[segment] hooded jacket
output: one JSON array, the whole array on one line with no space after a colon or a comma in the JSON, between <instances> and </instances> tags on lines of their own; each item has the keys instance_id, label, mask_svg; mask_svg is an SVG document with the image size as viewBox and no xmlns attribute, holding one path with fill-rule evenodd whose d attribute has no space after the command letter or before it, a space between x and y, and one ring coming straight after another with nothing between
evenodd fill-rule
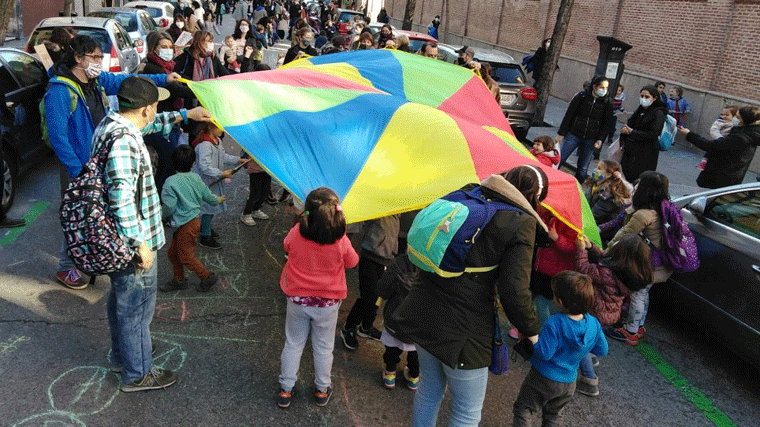
<instances>
[{"instance_id":1,"label":"hooded jacket","mask_svg":"<svg viewBox=\"0 0 760 427\"><path fill-rule=\"evenodd\" d=\"M558 150L554 149L554 150L547 151L537 154L533 153L533 149L531 152L536 157L538 161L550 167L553 167L559 164L560 158L560 154Z\"/></svg>"},{"instance_id":2,"label":"hooded jacket","mask_svg":"<svg viewBox=\"0 0 760 427\"><path fill-rule=\"evenodd\" d=\"M466 256L466 263L468 267L499 266L496 270L479 273L467 273L451 278L444 278L433 273L420 272L420 280L411 289L407 297L392 317L399 330L415 343L452 368L475 369L486 367L490 364L494 326L494 286L498 288L500 300L509 320L527 337L538 333L540 327L536 315L530 290L530 280L535 240L538 229L546 232L546 226L522 194L500 175L492 175L480 184L484 195L513 205L522 211L498 211L482 231ZM462 189L469 192L476 185L470 184Z\"/></svg>"},{"instance_id":3,"label":"hooded jacket","mask_svg":"<svg viewBox=\"0 0 760 427\"><path fill-rule=\"evenodd\" d=\"M629 296L630 291L626 285L611 269L602 264L589 261L589 254L593 255L595 262L603 256L600 248L593 246L588 250L576 248L575 257L575 270L588 276L592 279L594 290L594 301L591 311L603 326L612 326L619 321L624 300ZM646 283L637 283L638 289L647 285Z\"/></svg>"},{"instance_id":4,"label":"hooded jacket","mask_svg":"<svg viewBox=\"0 0 760 427\"><path fill-rule=\"evenodd\" d=\"M582 139L587 140L598 140L603 139L610 133L610 129L614 126L613 106L609 96L598 97L591 93L593 87L589 86L587 89L576 94L571 101L558 131L558 135L564 136L569 132Z\"/></svg>"},{"instance_id":5,"label":"hooded jacket","mask_svg":"<svg viewBox=\"0 0 760 427\"><path fill-rule=\"evenodd\" d=\"M742 182L755 153L757 147L760 142L760 125L754 124L734 127L727 136L713 140L709 140L693 132L687 134L685 139L697 147L706 151L707 163L697 179L697 183L700 187L709 188L718 188L738 184Z\"/></svg>"},{"instance_id":6,"label":"hooded jacket","mask_svg":"<svg viewBox=\"0 0 760 427\"><path fill-rule=\"evenodd\" d=\"M102 72L99 77L86 84L79 82L65 62L59 62L50 69L49 74L51 78L43 100L45 104L45 117L50 143L57 156L66 168L70 178L78 176L84 164L91 159L90 151L93 134L96 126L89 105L93 105L104 112L103 117L108 110L107 95L116 95L122 81L131 76L126 74L117 74ZM167 74L145 75L159 86L165 86ZM77 96L76 108L71 112L71 96Z\"/></svg>"}]
</instances>

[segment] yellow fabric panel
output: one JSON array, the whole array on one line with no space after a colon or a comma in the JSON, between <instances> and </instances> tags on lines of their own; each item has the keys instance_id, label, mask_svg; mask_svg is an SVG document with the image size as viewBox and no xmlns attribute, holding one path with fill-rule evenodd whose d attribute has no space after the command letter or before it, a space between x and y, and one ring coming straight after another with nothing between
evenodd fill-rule
<instances>
[{"instance_id":1,"label":"yellow fabric panel","mask_svg":"<svg viewBox=\"0 0 760 427\"><path fill-rule=\"evenodd\" d=\"M455 121L446 114L433 108L407 102L396 111L342 203L346 212L352 212L347 222L357 222L422 208L438 198L469 183L478 182L468 145Z\"/></svg>"},{"instance_id":2,"label":"yellow fabric panel","mask_svg":"<svg viewBox=\"0 0 760 427\"><path fill-rule=\"evenodd\" d=\"M338 63L319 65L314 65L310 62L306 60L301 61L294 61L280 68L305 68L325 74L335 76L361 84L373 89L374 87L370 80L363 77L355 67L347 63Z\"/></svg>"}]
</instances>

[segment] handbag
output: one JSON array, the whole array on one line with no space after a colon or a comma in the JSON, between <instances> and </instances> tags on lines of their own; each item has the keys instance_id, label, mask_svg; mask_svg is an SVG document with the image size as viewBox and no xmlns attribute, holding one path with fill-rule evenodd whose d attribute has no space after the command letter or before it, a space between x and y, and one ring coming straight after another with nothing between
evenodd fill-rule
<instances>
[{"instance_id":1,"label":"handbag","mask_svg":"<svg viewBox=\"0 0 760 427\"><path fill-rule=\"evenodd\" d=\"M489 371L496 375L500 375L506 373L508 369L509 348L502 338L499 315L498 314L498 299L495 299L493 316L494 320L494 331L492 345L492 356Z\"/></svg>"}]
</instances>

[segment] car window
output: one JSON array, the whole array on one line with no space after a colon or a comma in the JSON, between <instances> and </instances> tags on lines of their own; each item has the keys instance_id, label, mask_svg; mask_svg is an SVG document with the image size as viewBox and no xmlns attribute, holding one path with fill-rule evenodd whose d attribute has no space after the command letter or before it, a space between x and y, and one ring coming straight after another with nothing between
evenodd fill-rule
<instances>
[{"instance_id":1,"label":"car window","mask_svg":"<svg viewBox=\"0 0 760 427\"><path fill-rule=\"evenodd\" d=\"M732 193L720 196L713 200L708 209L705 216L739 231L760 239L760 191L746 191Z\"/></svg>"},{"instance_id":2,"label":"car window","mask_svg":"<svg viewBox=\"0 0 760 427\"><path fill-rule=\"evenodd\" d=\"M523 74L521 69L517 66L500 66L492 64L492 76L495 81L499 83L512 84L525 84L525 78Z\"/></svg>"},{"instance_id":3,"label":"car window","mask_svg":"<svg viewBox=\"0 0 760 427\"><path fill-rule=\"evenodd\" d=\"M419 51L422 46L425 42L425 40L414 39L410 39L410 46L409 44L412 53L415 53Z\"/></svg>"},{"instance_id":4,"label":"car window","mask_svg":"<svg viewBox=\"0 0 760 427\"><path fill-rule=\"evenodd\" d=\"M15 90L19 89L18 85L7 69L3 64L0 64L0 90L4 95Z\"/></svg>"},{"instance_id":5,"label":"car window","mask_svg":"<svg viewBox=\"0 0 760 427\"><path fill-rule=\"evenodd\" d=\"M101 28L77 27L69 28L74 35L86 35L96 40L100 44L102 52L107 53L111 51L111 40L106 30ZM30 38L27 51L34 52L33 46L40 44L44 41L49 40L52 32L53 27L49 27L45 28L40 28L36 29Z\"/></svg>"},{"instance_id":6,"label":"car window","mask_svg":"<svg viewBox=\"0 0 760 427\"><path fill-rule=\"evenodd\" d=\"M138 27L136 14L132 13L120 13L104 11L97 11L95 12L91 12L88 16L107 18L111 18L115 20L130 32L138 31Z\"/></svg>"},{"instance_id":7,"label":"car window","mask_svg":"<svg viewBox=\"0 0 760 427\"><path fill-rule=\"evenodd\" d=\"M168 17L172 17L174 12L174 7L171 5L165 5L164 7L164 11L165 11L164 15Z\"/></svg>"},{"instance_id":8,"label":"car window","mask_svg":"<svg viewBox=\"0 0 760 427\"><path fill-rule=\"evenodd\" d=\"M353 17L359 15L359 14L347 12L342 12L339 17L338 21L342 23L346 23L350 22L355 18Z\"/></svg>"},{"instance_id":9,"label":"car window","mask_svg":"<svg viewBox=\"0 0 760 427\"><path fill-rule=\"evenodd\" d=\"M145 32L149 32L154 31L156 30L156 26L152 18L147 14L140 14L140 18L142 23L142 26Z\"/></svg>"},{"instance_id":10,"label":"car window","mask_svg":"<svg viewBox=\"0 0 760 427\"><path fill-rule=\"evenodd\" d=\"M133 46L130 35L124 30L123 26L118 25L114 25L114 35L116 39L118 49L122 50L134 47Z\"/></svg>"},{"instance_id":11,"label":"car window","mask_svg":"<svg viewBox=\"0 0 760 427\"><path fill-rule=\"evenodd\" d=\"M20 83L24 87L42 83L45 77L46 73L35 61L31 56L16 52L2 52L0 54L14 74L18 79Z\"/></svg>"},{"instance_id":12,"label":"car window","mask_svg":"<svg viewBox=\"0 0 760 427\"><path fill-rule=\"evenodd\" d=\"M135 8L138 8L145 11L152 17L158 17L162 16L162 12L160 9L156 8L141 6L135 6Z\"/></svg>"}]
</instances>

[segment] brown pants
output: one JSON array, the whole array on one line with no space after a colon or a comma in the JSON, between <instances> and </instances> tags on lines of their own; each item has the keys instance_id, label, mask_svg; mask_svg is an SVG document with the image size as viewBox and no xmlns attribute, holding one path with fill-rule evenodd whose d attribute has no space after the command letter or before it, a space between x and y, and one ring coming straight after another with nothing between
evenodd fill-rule
<instances>
[{"instance_id":1,"label":"brown pants","mask_svg":"<svg viewBox=\"0 0 760 427\"><path fill-rule=\"evenodd\" d=\"M210 276L210 272L198 261L195 255L196 241L200 233L200 219L196 218L176 229L174 233L173 238L167 253L174 270L173 277L174 280L181 281L185 279L184 270L185 266L193 272L196 276L202 280L206 279Z\"/></svg>"}]
</instances>

